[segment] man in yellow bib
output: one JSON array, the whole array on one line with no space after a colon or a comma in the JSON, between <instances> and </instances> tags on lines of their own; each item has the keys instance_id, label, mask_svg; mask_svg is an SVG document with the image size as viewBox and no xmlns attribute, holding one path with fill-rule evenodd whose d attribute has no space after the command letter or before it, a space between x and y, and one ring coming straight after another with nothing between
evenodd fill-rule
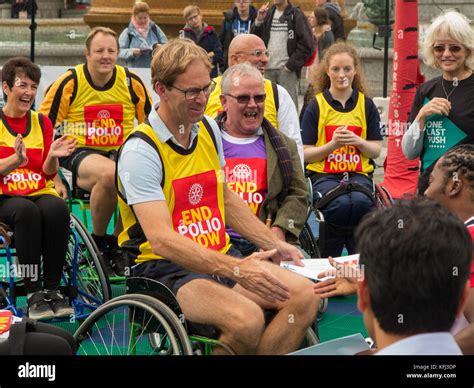
<instances>
[{"instance_id":1,"label":"man in yellow bib","mask_svg":"<svg viewBox=\"0 0 474 388\"><path fill-rule=\"evenodd\" d=\"M133 128L135 117L141 124L152 107L148 92L141 79L126 68L116 65L119 49L117 37L113 30L103 27L95 27L88 35L85 48L86 64L81 64L69 70L51 85L40 107L39 111L48 116L55 127L62 125L62 132L77 139L77 149L70 157L60 159L61 166L72 172L73 186L91 193L90 197L91 213L93 225L93 236L100 250L104 255L106 260L112 260L112 265L117 275L123 275L123 264L120 254L117 250L117 237L106 235L107 226L117 205L114 180L115 168L114 158L118 149L126 139ZM121 230L118 222L115 235Z\"/></svg>"},{"instance_id":2,"label":"man in yellow bib","mask_svg":"<svg viewBox=\"0 0 474 388\"><path fill-rule=\"evenodd\" d=\"M302 165L304 164L304 152L300 130L300 126L297 109L290 95L285 88L265 78L265 92L267 97L265 101L265 118L276 128L295 141ZM264 75L269 58L269 54L263 41L260 37L252 34L243 34L235 37L231 42L229 48L228 63L230 67L240 63L247 62L254 66ZM222 75L213 79L216 83L216 87L209 97L206 109L205 114L213 118L223 111L223 108L220 100Z\"/></svg>"},{"instance_id":3,"label":"man in yellow bib","mask_svg":"<svg viewBox=\"0 0 474 388\"><path fill-rule=\"evenodd\" d=\"M293 351L299 346L306 330L314 320L319 300L313 293L311 282L276 265L282 260L293 260L299 263L302 255L297 248L277 238L251 211L244 201L228 189L222 171L225 164L220 132L216 122L204 115L204 109L213 84L209 76L211 64L205 51L188 39L178 39L168 43L159 50L152 62L152 82L160 100L151 112L146 123L136 128L120 151L118 159L118 188L120 209L124 230L119 237L120 245L134 262L131 275L155 279L167 285L175 295L186 319L193 322L216 326L220 333L219 339L226 344L237 354L283 354ZM243 258L231 246L225 224L265 251ZM265 328L263 309L276 310L276 315L270 324Z\"/></svg>"}]
</instances>

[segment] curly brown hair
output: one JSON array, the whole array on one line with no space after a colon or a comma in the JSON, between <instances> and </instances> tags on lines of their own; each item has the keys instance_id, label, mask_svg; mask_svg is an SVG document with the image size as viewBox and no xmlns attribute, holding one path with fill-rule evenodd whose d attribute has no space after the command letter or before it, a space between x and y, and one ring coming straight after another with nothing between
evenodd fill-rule
<instances>
[{"instance_id":1,"label":"curly brown hair","mask_svg":"<svg viewBox=\"0 0 474 388\"><path fill-rule=\"evenodd\" d=\"M326 72L328 72L330 59L335 55L345 53L352 57L356 72L353 80L352 87L358 89L361 93L367 94L367 89L366 82L360 60L355 47L345 42L339 42L330 46L325 52L323 58L313 73L313 79L310 81L313 86L315 94L319 93L330 87L330 79Z\"/></svg>"}]
</instances>

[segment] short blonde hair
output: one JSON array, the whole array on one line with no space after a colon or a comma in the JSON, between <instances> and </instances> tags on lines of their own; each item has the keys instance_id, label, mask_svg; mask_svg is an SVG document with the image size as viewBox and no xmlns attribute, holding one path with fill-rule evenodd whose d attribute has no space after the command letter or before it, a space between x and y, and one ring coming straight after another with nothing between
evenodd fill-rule
<instances>
[{"instance_id":1,"label":"short blonde hair","mask_svg":"<svg viewBox=\"0 0 474 388\"><path fill-rule=\"evenodd\" d=\"M102 33L106 35L110 35L114 37L116 41L117 45L117 49L119 49L119 44L116 32L113 30L107 27L98 26L93 28L88 35L85 42L86 48L89 52L90 51L91 43L93 39L98 33Z\"/></svg>"},{"instance_id":2,"label":"short blonde hair","mask_svg":"<svg viewBox=\"0 0 474 388\"><path fill-rule=\"evenodd\" d=\"M213 67L205 50L188 38L171 40L160 48L158 50L153 57L151 65L151 72L153 87L158 82L168 87L172 86L178 76L186 71L186 69L191 62L195 60L201 60L210 72Z\"/></svg>"},{"instance_id":3,"label":"short blonde hair","mask_svg":"<svg viewBox=\"0 0 474 388\"><path fill-rule=\"evenodd\" d=\"M200 15L201 13L200 8L196 5L189 5L184 8L183 13L184 18L187 22L187 19L192 15L190 14L196 13Z\"/></svg>"},{"instance_id":4,"label":"short blonde hair","mask_svg":"<svg viewBox=\"0 0 474 388\"><path fill-rule=\"evenodd\" d=\"M145 2L139 1L135 3L132 10L133 15L136 16L140 13L147 12L145 13L149 14L150 9L147 3Z\"/></svg>"},{"instance_id":5,"label":"short blonde hair","mask_svg":"<svg viewBox=\"0 0 474 388\"><path fill-rule=\"evenodd\" d=\"M465 64L466 67L470 69L474 69L474 33L470 25L469 19L465 16L453 10L449 10L436 17L426 31L425 41L423 47L424 60L427 65L434 67L436 67L437 63L433 53L433 46L436 41L442 38L452 39L467 49Z\"/></svg>"}]
</instances>

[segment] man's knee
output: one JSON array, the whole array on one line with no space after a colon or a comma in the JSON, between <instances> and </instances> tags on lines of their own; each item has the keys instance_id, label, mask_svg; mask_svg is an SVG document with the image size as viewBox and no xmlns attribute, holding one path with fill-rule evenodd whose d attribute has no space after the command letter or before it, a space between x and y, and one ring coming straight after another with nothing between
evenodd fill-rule
<instances>
[{"instance_id":1,"label":"man's knee","mask_svg":"<svg viewBox=\"0 0 474 388\"><path fill-rule=\"evenodd\" d=\"M106 165L101 173L99 183L100 181L100 184L107 188L107 189L115 191L115 167L112 163L112 166L108 165Z\"/></svg>"},{"instance_id":2,"label":"man's knee","mask_svg":"<svg viewBox=\"0 0 474 388\"><path fill-rule=\"evenodd\" d=\"M319 296L314 293L312 282L303 277L294 275L289 285L290 289L290 298L289 302L296 313L301 316L302 315L308 318L308 322L304 323L309 325L315 318L320 299Z\"/></svg>"},{"instance_id":3,"label":"man's knee","mask_svg":"<svg viewBox=\"0 0 474 388\"><path fill-rule=\"evenodd\" d=\"M98 166L96 170L92 172L90 177L82 177L86 180L90 180L94 182L93 187L98 185L105 189L109 191L115 191L115 167L112 161L106 161L102 165Z\"/></svg>"},{"instance_id":4,"label":"man's knee","mask_svg":"<svg viewBox=\"0 0 474 388\"><path fill-rule=\"evenodd\" d=\"M232 309L231 313L227 314L225 326L222 331L225 336L233 343L245 344L245 346L252 349L256 349L265 327L265 321L262 309L256 304L251 303L245 306L238 306L238 308Z\"/></svg>"},{"instance_id":5,"label":"man's knee","mask_svg":"<svg viewBox=\"0 0 474 388\"><path fill-rule=\"evenodd\" d=\"M93 154L84 159L79 165L78 169L77 184L81 189L91 192L95 185L99 185L107 190L111 190L115 191L115 164L113 161L102 156Z\"/></svg>"}]
</instances>

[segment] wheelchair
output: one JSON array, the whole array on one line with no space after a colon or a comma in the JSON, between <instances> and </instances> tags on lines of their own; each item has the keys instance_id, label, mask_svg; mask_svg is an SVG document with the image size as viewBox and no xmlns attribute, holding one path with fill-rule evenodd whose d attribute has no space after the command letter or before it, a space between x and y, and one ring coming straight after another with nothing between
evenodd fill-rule
<instances>
[{"instance_id":1,"label":"wheelchair","mask_svg":"<svg viewBox=\"0 0 474 388\"><path fill-rule=\"evenodd\" d=\"M174 295L169 288L157 281L144 278L133 277L126 279L127 294L115 298L96 309L80 326L74 334L78 350L77 355L211 355L216 346L224 349L230 354L235 354L228 346L217 339L219 334L216 328L187 321L182 312ZM319 339L310 327L306 332L302 347L312 346L319 343ZM266 319L271 320L272 316L266 316Z\"/></svg>"},{"instance_id":2,"label":"wheelchair","mask_svg":"<svg viewBox=\"0 0 474 388\"><path fill-rule=\"evenodd\" d=\"M325 218L323 212L325 207L332 201L339 196L355 191L363 193L367 195L373 203L373 207L379 209L384 209L392 207L394 203L394 201L387 188L382 185L377 183L372 179L372 189L369 189L365 186L356 182L348 182L342 179L339 184L339 185L333 188L323 195L317 191L311 201L312 205L312 211L314 212L316 219L320 226L319 243L319 247L323 246L324 242L325 229L330 228L337 233L345 234L352 233L354 227L347 226L347 227L338 226L330 224Z\"/></svg>"},{"instance_id":3,"label":"wheelchair","mask_svg":"<svg viewBox=\"0 0 474 388\"><path fill-rule=\"evenodd\" d=\"M299 241L302 249L312 258L320 258L321 256L319 248L318 243L310 226L308 221L311 214L314 210L313 203L313 189L311 181L309 178L306 178L307 190L308 196L307 194L308 203L311 205L308 207L306 221L300 234Z\"/></svg>"},{"instance_id":4,"label":"wheelchair","mask_svg":"<svg viewBox=\"0 0 474 388\"><path fill-rule=\"evenodd\" d=\"M92 229L89 229L89 224L87 212L90 211L90 193L78 187L74 187L73 184L72 173L64 168L60 166L59 174L63 183L67 190L68 196L67 201L71 214L73 211L73 206L77 205L82 215L82 221L88 231ZM118 217L118 206L113 215L113 224L115 225L117 221Z\"/></svg>"},{"instance_id":5,"label":"wheelchair","mask_svg":"<svg viewBox=\"0 0 474 388\"><path fill-rule=\"evenodd\" d=\"M71 232L69 236L68 246L59 289L63 295L67 296L75 312L73 319L81 320L85 318L100 305L111 299L111 290L109 281L104 270L104 265L97 248L87 229L75 215L71 214L70 222ZM13 314L20 317L24 314L26 306L26 299L20 306L17 302L17 297L27 296L21 279L17 279L13 276L6 276L0 280L0 308L11 310ZM0 236L1 250L0 259L6 260L7 269L13 268L14 262L15 250L13 242L7 247L4 239ZM62 321L65 319L55 319L51 321Z\"/></svg>"},{"instance_id":6,"label":"wheelchair","mask_svg":"<svg viewBox=\"0 0 474 388\"><path fill-rule=\"evenodd\" d=\"M73 185L72 173L63 167L60 167L59 172L62 182L66 188L67 192L67 197L66 201L72 215L74 206L78 206L82 216L82 222L87 230L91 232L93 230L89 228L88 212L90 212L90 193ZM123 283L125 280L125 276L113 275L109 275L109 281L113 283ZM114 226L116 224L119 218L119 210L117 205L114 211L112 221Z\"/></svg>"}]
</instances>

